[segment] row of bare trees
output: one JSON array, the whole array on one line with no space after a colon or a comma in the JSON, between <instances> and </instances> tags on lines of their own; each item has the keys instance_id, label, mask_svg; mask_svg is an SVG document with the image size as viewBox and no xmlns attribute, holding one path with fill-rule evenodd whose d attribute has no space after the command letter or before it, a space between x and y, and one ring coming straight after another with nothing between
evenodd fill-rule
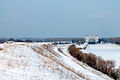
<instances>
[{"instance_id":1,"label":"row of bare trees","mask_svg":"<svg viewBox=\"0 0 120 80\"><path fill-rule=\"evenodd\" d=\"M78 60L83 62L95 69L100 71L105 74L106 74L116 80L120 79L120 69L115 68L115 61L111 60L105 60L101 57L96 56L95 54L89 53L82 53L84 52L80 51L80 48L76 48L76 46L74 45L69 46L69 50L68 48L70 54L74 57L78 59Z\"/></svg>"}]
</instances>

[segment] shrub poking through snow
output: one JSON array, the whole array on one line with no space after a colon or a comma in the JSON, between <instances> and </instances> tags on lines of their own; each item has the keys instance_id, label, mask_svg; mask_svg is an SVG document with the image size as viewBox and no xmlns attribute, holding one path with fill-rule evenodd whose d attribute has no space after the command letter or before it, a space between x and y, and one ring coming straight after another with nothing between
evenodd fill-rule
<instances>
[{"instance_id":1,"label":"shrub poking through snow","mask_svg":"<svg viewBox=\"0 0 120 80\"><path fill-rule=\"evenodd\" d=\"M116 80L120 79L120 69L116 69L115 66L115 61L111 60L105 60L101 57L96 56L95 54L89 53L82 53L84 52L80 51L80 48L76 48L76 46L75 45L71 45L71 47L70 45L68 49L70 54L74 57L78 59L78 60L83 62L95 69L102 72L102 73L106 74L111 77L115 79Z\"/></svg>"},{"instance_id":2,"label":"shrub poking through snow","mask_svg":"<svg viewBox=\"0 0 120 80\"><path fill-rule=\"evenodd\" d=\"M0 48L0 50L5 50L2 48Z\"/></svg>"}]
</instances>

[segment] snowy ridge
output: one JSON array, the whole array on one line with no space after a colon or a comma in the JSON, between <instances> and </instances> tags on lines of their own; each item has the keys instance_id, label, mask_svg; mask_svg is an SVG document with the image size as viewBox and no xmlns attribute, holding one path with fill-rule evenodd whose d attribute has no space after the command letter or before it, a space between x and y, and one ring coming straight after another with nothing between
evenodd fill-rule
<instances>
[{"instance_id":1,"label":"snowy ridge","mask_svg":"<svg viewBox=\"0 0 120 80\"><path fill-rule=\"evenodd\" d=\"M0 79L3 80L113 80L106 75L92 68L72 57L67 50L67 49L69 45L57 45L57 46L50 43L12 43L8 44L0 44Z\"/></svg>"}]
</instances>

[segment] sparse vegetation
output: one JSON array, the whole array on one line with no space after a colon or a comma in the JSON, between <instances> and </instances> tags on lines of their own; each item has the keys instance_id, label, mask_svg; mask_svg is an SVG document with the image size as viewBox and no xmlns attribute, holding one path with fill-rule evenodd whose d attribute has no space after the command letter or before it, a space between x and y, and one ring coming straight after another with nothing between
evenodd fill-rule
<instances>
[{"instance_id":1,"label":"sparse vegetation","mask_svg":"<svg viewBox=\"0 0 120 80\"><path fill-rule=\"evenodd\" d=\"M69 53L74 57L78 59L78 60L83 62L95 69L100 71L105 74L106 74L111 77L115 79L116 80L120 79L120 69L116 69L115 66L115 61L111 60L105 60L101 57L96 56L95 54L89 53L82 53L84 52L80 51L80 48L76 48L76 46L75 45L71 45L68 50L69 50Z\"/></svg>"},{"instance_id":2,"label":"sparse vegetation","mask_svg":"<svg viewBox=\"0 0 120 80\"><path fill-rule=\"evenodd\" d=\"M0 48L0 50L5 50L2 48Z\"/></svg>"}]
</instances>

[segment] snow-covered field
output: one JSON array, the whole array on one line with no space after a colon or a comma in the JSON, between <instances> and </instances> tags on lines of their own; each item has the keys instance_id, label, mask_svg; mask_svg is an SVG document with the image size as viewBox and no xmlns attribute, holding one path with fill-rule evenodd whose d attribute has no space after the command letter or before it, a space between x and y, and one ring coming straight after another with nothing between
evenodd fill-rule
<instances>
[{"instance_id":1,"label":"snow-covered field","mask_svg":"<svg viewBox=\"0 0 120 80\"><path fill-rule=\"evenodd\" d=\"M68 46L70 45L54 45L50 43L7 43L9 44L5 43L4 44L0 44L0 80L113 80L106 75L92 68L72 57L68 52Z\"/></svg>"},{"instance_id":2,"label":"snow-covered field","mask_svg":"<svg viewBox=\"0 0 120 80\"><path fill-rule=\"evenodd\" d=\"M109 43L110 44L95 44L91 45L93 44L89 45L88 45L87 49L83 52L92 53L93 53L97 55L97 56L101 56L104 58L102 59L109 60L115 60L116 62L116 66L119 67L120 65L120 45L113 44Z\"/></svg>"}]
</instances>

